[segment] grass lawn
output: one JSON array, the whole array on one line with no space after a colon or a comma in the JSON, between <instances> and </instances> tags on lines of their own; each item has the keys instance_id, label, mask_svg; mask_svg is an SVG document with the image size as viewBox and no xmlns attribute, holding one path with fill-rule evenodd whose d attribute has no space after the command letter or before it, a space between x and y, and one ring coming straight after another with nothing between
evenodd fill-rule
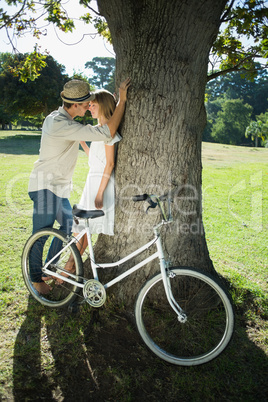
<instances>
[{"instance_id":1,"label":"grass lawn","mask_svg":"<svg viewBox=\"0 0 268 402\"><path fill-rule=\"evenodd\" d=\"M32 204L27 195L29 174L37 157L40 138L38 133L6 132L0 130L0 216L1 220L0 273L0 400L31 401L43 400L48 401L196 401L267 401L268 309L267 285L268 257L267 237L268 229L268 150L203 143L203 212L206 235L211 258L216 269L229 281L236 312L236 326L234 336L228 349L219 357L206 365L186 368L173 366L161 361L151 354L144 345L122 309L109 300L99 313L84 305L76 315L64 310L59 311L45 308L29 297L20 272L20 259L22 248L31 231ZM82 191L88 171L87 158L81 150L74 177L74 190L70 202L77 202Z\"/></svg>"}]
</instances>

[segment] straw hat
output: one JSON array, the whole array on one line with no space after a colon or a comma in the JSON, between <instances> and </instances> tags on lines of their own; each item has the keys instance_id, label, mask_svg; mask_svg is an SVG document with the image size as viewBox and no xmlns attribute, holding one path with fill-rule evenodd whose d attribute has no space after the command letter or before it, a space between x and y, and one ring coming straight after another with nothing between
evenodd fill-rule
<instances>
[{"instance_id":1,"label":"straw hat","mask_svg":"<svg viewBox=\"0 0 268 402\"><path fill-rule=\"evenodd\" d=\"M62 92L61 93L61 97L65 102L72 103L82 103L91 101L95 99L95 95L91 93L90 92L90 88L88 83L84 81L75 79L70 81L65 84Z\"/></svg>"}]
</instances>

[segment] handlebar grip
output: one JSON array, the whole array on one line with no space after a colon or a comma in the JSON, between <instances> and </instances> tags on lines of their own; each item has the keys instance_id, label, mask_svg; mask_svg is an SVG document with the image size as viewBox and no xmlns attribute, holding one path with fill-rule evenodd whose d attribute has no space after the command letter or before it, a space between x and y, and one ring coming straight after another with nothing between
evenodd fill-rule
<instances>
[{"instance_id":1,"label":"handlebar grip","mask_svg":"<svg viewBox=\"0 0 268 402\"><path fill-rule=\"evenodd\" d=\"M136 195L132 197L132 198L134 202L143 201L147 200L148 196L148 194L143 194L141 195Z\"/></svg>"}]
</instances>

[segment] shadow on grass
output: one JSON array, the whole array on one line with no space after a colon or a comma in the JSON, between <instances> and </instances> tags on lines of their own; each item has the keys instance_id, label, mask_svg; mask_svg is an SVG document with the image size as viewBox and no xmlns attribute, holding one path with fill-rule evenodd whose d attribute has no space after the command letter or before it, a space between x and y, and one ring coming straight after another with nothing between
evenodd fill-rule
<instances>
[{"instance_id":1,"label":"shadow on grass","mask_svg":"<svg viewBox=\"0 0 268 402\"><path fill-rule=\"evenodd\" d=\"M36 308L32 303L32 298L29 297L27 314L26 318L21 327L16 338L14 349L13 378L13 390L14 400L18 401L26 399L26 394L30 401L34 397L41 396L40 390L48 383L48 379L45 373L41 374L41 353L40 349L41 341L41 324L42 310ZM50 397L51 395L46 394L46 397Z\"/></svg>"},{"instance_id":2,"label":"shadow on grass","mask_svg":"<svg viewBox=\"0 0 268 402\"><path fill-rule=\"evenodd\" d=\"M18 402L24 400L30 401L43 400L47 401L58 400L86 400L79 396L86 395L91 391L90 382L91 374L88 366L86 363L85 351L81 347L81 329L79 325L70 325L72 318L65 309L58 311L47 309L39 304L29 295L27 314L25 320L20 329L16 339L14 350L13 377L13 390L14 400Z\"/></svg>"},{"instance_id":3,"label":"shadow on grass","mask_svg":"<svg viewBox=\"0 0 268 402\"><path fill-rule=\"evenodd\" d=\"M179 402L190 401L253 401L263 402L267 400L267 378L268 362L264 352L248 339L246 332L246 324L240 314L237 320L234 337L225 352L213 361L205 365L192 367L181 367L168 364L157 358L147 350L125 312L115 307L104 307L94 311L87 305L80 306L76 315L66 310L54 310L43 307L30 297L26 318L17 336L14 353L14 396L16 401L28 400L65 401L157 401Z\"/></svg>"},{"instance_id":4,"label":"shadow on grass","mask_svg":"<svg viewBox=\"0 0 268 402\"><path fill-rule=\"evenodd\" d=\"M21 134L9 136L5 136L2 134L0 138L0 153L18 155L38 155L39 152L41 135L35 134L37 135L27 134Z\"/></svg>"}]
</instances>

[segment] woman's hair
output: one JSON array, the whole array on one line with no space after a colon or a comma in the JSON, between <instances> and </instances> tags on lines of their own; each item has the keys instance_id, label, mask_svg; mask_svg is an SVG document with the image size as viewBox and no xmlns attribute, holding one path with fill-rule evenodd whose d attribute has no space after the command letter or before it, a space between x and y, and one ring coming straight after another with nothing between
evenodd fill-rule
<instances>
[{"instance_id":1,"label":"woman's hair","mask_svg":"<svg viewBox=\"0 0 268 402\"><path fill-rule=\"evenodd\" d=\"M94 93L95 95L95 99L90 103L98 103L99 105L99 114L100 116L104 116L106 119L110 119L116 107L116 102L115 97L108 91L103 89L99 91Z\"/></svg>"}]
</instances>

